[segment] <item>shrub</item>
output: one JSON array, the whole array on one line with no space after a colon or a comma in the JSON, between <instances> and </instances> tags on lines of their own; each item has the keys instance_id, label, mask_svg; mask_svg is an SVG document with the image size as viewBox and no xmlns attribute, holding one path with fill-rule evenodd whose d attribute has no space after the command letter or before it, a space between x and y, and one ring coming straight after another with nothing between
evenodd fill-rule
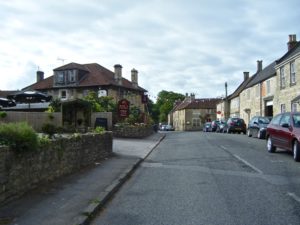
<instances>
[{"instance_id":1,"label":"shrub","mask_svg":"<svg viewBox=\"0 0 300 225\"><path fill-rule=\"evenodd\" d=\"M24 122L20 122L22 123L13 123L1 124L0 127L0 144L7 145L13 150L17 152L22 152L27 151L36 150L38 145L38 137L36 133L31 126Z\"/></svg>"},{"instance_id":2,"label":"shrub","mask_svg":"<svg viewBox=\"0 0 300 225\"><path fill-rule=\"evenodd\" d=\"M0 118L2 118L2 119L6 117L7 115L7 113L3 111L0 111Z\"/></svg>"},{"instance_id":3,"label":"shrub","mask_svg":"<svg viewBox=\"0 0 300 225\"><path fill-rule=\"evenodd\" d=\"M50 123L46 123L42 126L41 130L42 128L42 132L48 135L50 136L48 137L52 137L56 132L56 126Z\"/></svg>"},{"instance_id":4,"label":"shrub","mask_svg":"<svg viewBox=\"0 0 300 225\"><path fill-rule=\"evenodd\" d=\"M105 132L105 128L100 126L97 126L94 130L95 133L101 134Z\"/></svg>"}]
</instances>

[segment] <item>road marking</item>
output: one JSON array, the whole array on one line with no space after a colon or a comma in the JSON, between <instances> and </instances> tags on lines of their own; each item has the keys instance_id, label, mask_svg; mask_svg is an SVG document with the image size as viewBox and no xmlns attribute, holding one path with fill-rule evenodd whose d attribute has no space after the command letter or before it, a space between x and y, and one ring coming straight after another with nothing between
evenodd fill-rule
<instances>
[{"instance_id":1,"label":"road marking","mask_svg":"<svg viewBox=\"0 0 300 225\"><path fill-rule=\"evenodd\" d=\"M294 193L288 192L287 195L289 196L299 203L300 203L300 198Z\"/></svg>"},{"instance_id":2,"label":"road marking","mask_svg":"<svg viewBox=\"0 0 300 225\"><path fill-rule=\"evenodd\" d=\"M220 149L221 148L224 150L229 150L224 146L220 145Z\"/></svg>"},{"instance_id":3,"label":"road marking","mask_svg":"<svg viewBox=\"0 0 300 225\"><path fill-rule=\"evenodd\" d=\"M248 162L237 155L233 154L234 157L241 161L245 164L250 167L254 170L260 174L264 174L263 173L260 169L257 168L253 165Z\"/></svg>"}]
</instances>

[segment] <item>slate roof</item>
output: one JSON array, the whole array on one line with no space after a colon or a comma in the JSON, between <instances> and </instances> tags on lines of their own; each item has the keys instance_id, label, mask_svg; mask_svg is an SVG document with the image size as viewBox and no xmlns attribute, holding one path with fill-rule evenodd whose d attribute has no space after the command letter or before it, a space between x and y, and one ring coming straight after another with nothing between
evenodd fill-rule
<instances>
[{"instance_id":1,"label":"slate roof","mask_svg":"<svg viewBox=\"0 0 300 225\"><path fill-rule=\"evenodd\" d=\"M276 71L275 68L276 62L274 61L266 67L261 71L257 73L255 77L247 84L245 88L248 88L260 83L263 81L268 79L276 75Z\"/></svg>"},{"instance_id":2,"label":"slate roof","mask_svg":"<svg viewBox=\"0 0 300 225\"><path fill-rule=\"evenodd\" d=\"M300 41L298 42L297 43L290 51L289 51L279 59L275 62L278 64L279 64L288 58L292 57L297 54L300 53Z\"/></svg>"},{"instance_id":3,"label":"slate roof","mask_svg":"<svg viewBox=\"0 0 300 225\"><path fill-rule=\"evenodd\" d=\"M185 109L215 109L217 104L218 103L222 100L218 98L203 98L201 99L196 99L192 101L186 100L182 101L177 107L175 107L174 111Z\"/></svg>"},{"instance_id":4,"label":"slate roof","mask_svg":"<svg viewBox=\"0 0 300 225\"><path fill-rule=\"evenodd\" d=\"M82 87L105 86L117 86L129 89L132 89L144 92L148 92L141 87L137 87L133 86L132 82L123 77L122 80L122 85L120 85L115 81L113 72L96 63L84 64L71 63L57 68L53 70L56 71L71 69L77 69L82 70L87 72L83 79L79 83L76 87ZM53 87L53 83L54 75L51 76L41 81L33 84L23 89L43 90L47 89L47 90L55 88L62 88L60 87ZM65 87L68 88L68 86Z\"/></svg>"},{"instance_id":5,"label":"slate roof","mask_svg":"<svg viewBox=\"0 0 300 225\"><path fill-rule=\"evenodd\" d=\"M228 100L229 98L230 100L239 96L240 93L245 89L249 82L250 82L254 79L257 74L257 73L253 75L247 79L243 81L233 93L228 96Z\"/></svg>"}]
</instances>

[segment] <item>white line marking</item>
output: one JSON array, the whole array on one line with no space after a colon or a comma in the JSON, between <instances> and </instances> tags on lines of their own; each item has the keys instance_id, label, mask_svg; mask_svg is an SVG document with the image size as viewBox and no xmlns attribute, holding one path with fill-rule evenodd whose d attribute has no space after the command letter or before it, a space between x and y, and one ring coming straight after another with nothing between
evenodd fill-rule
<instances>
[{"instance_id":1,"label":"white line marking","mask_svg":"<svg viewBox=\"0 0 300 225\"><path fill-rule=\"evenodd\" d=\"M237 155L233 154L234 157L241 161L245 164L250 167L254 170L260 174L264 174L263 173L262 171L251 164Z\"/></svg>"},{"instance_id":2,"label":"white line marking","mask_svg":"<svg viewBox=\"0 0 300 225\"><path fill-rule=\"evenodd\" d=\"M286 194L289 196L299 203L300 203L300 199L296 194L289 192Z\"/></svg>"},{"instance_id":3,"label":"white line marking","mask_svg":"<svg viewBox=\"0 0 300 225\"><path fill-rule=\"evenodd\" d=\"M224 146L220 145L220 148L224 149L222 150L226 150L228 149Z\"/></svg>"}]
</instances>

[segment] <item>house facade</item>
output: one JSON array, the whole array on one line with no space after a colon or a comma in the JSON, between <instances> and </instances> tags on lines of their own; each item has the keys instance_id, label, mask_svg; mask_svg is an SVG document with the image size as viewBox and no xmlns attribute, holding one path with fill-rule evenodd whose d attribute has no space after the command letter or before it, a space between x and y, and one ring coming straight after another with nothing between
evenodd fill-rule
<instances>
[{"instance_id":1,"label":"house facade","mask_svg":"<svg viewBox=\"0 0 300 225\"><path fill-rule=\"evenodd\" d=\"M211 121L216 119L216 109L217 103L222 100L218 98L207 99L203 98L204 99L196 99L194 94L190 94L192 95L186 97L181 103L175 106L171 113L173 114L172 119L173 117L173 125L175 130L182 131L196 131L202 129L203 125L206 121Z\"/></svg>"},{"instance_id":2,"label":"house facade","mask_svg":"<svg viewBox=\"0 0 300 225\"><path fill-rule=\"evenodd\" d=\"M111 71L96 63L87 64L69 63L53 70L54 74L49 77L44 79L44 73L40 71L37 72L37 82L23 89L26 90L35 90L43 92L54 97L52 99L59 99L62 101L67 101L76 99L80 99L88 95L88 93L92 91L97 93L99 97L104 96L109 96L113 97L116 103L122 99L126 99L133 105L139 108L141 112L145 112L145 92L148 92L138 85L138 70L132 69L131 73L131 81L128 80L122 77L122 66L118 64L114 66L114 72Z\"/></svg>"},{"instance_id":3,"label":"house facade","mask_svg":"<svg viewBox=\"0 0 300 225\"><path fill-rule=\"evenodd\" d=\"M288 45L288 52L277 61L275 66L277 77L276 75L276 80L277 84L274 99L274 113L277 114L282 112L291 111L299 111L300 109L300 49L300 42L296 42L296 35L290 35Z\"/></svg>"}]
</instances>

